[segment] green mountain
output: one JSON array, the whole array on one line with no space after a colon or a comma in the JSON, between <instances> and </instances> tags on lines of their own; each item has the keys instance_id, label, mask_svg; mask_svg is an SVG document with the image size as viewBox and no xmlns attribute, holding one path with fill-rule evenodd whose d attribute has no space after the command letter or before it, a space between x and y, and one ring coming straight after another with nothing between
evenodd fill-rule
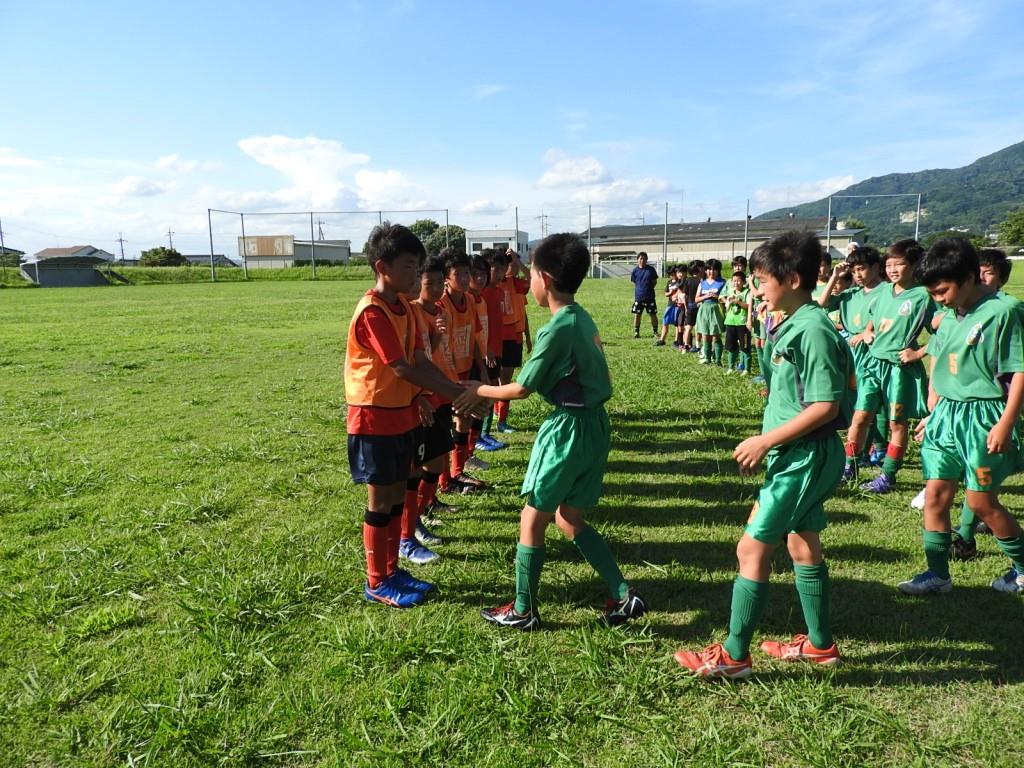
<instances>
[{"instance_id":1,"label":"green mountain","mask_svg":"<svg viewBox=\"0 0 1024 768\"><path fill-rule=\"evenodd\" d=\"M910 173L895 173L868 179L833 194L840 195L922 194L921 239L932 233L964 227L979 235L991 231L1013 210L1024 207L1024 142L1020 142L960 168L927 170ZM833 199L832 213L837 219L856 218L867 224L871 243L882 244L914 234L914 213L918 202L912 197L890 198L872 197L860 199ZM828 198L760 214L757 219L780 219L792 213L798 218L827 216Z\"/></svg>"}]
</instances>

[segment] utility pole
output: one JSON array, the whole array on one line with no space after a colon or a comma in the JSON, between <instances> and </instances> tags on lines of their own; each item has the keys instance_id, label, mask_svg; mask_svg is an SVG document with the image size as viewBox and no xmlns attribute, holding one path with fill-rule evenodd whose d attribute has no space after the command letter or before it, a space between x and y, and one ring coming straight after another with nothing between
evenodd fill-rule
<instances>
[{"instance_id":1,"label":"utility pole","mask_svg":"<svg viewBox=\"0 0 1024 768\"><path fill-rule=\"evenodd\" d=\"M548 226L547 221L549 216L543 213L543 210L540 215L534 218L540 221L541 231L541 235L542 239L547 237L548 231Z\"/></svg>"},{"instance_id":2,"label":"utility pole","mask_svg":"<svg viewBox=\"0 0 1024 768\"><path fill-rule=\"evenodd\" d=\"M323 230L323 223L322 219L317 219L318 229L318 239L321 241L325 240Z\"/></svg>"},{"instance_id":3,"label":"utility pole","mask_svg":"<svg viewBox=\"0 0 1024 768\"><path fill-rule=\"evenodd\" d=\"M174 233L169 228L167 232L168 237L169 241L169 246L170 250L174 250L173 241L173 235Z\"/></svg>"},{"instance_id":4,"label":"utility pole","mask_svg":"<svg viewBox=\"0 0 1024 768\"><path fill-rule=\"evenodd\" d=\"M119 236L116 241L119 243L120 247L121 264L124 265L125 261L124 244L123 233L119 232Z\"/></svg>"}]
</instances>

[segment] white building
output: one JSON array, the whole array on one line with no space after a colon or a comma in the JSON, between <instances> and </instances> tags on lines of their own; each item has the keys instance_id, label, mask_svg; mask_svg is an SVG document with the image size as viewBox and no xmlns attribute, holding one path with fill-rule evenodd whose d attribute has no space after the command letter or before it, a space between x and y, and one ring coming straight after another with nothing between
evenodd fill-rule
<instances>
[{"instance_id":1,"label":"white building","mask_svg":"<svg viewBox=\"0 0 1024 768\"><path fill-rule=\"evenodd\" d=\"M488 248L498 249L504 252L510 247L518 253L525 261L529 248L529 238L526 232L513 229L466 229L465 233L466 241L466 252L470 255L476 255Z\"/></svg>"}]
</instances>

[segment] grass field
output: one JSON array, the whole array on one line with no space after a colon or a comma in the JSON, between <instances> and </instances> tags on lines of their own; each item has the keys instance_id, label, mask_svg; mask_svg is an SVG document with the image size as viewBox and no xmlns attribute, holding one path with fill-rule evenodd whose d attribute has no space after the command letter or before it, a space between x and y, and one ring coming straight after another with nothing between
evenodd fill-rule
<instances>
[{"instance_id":1,"label":"grass field","mask_svg":"<svg viewBox=\"0 0 1024 768\"><path fill-rule=\"evenodd\" d=\"M504 766L1019 766L1024 758L1024 614L1021 601L988 589L1006 565L990 538L979 539L983 559L953 566L955 591L937 600L898 595L894 583L923 569L918 514L907 506L921 479L913 451L896 495L875 500L844 489L833 501L824 540L833 578L834 626L847 662L830 673L755 658L756 679L744 684L707 684L687 677L671 658L673 650L723 638L735 565L734 550L758 483L739 477L730 458L733 445L758 429L762 402L753 384L629 337L631 286L626 281L588 281L579 295L601 327L616 390L609 407L614 439L602 504L591 517L653 609L640 625L612 631L595 625L604 596L597 578L553 528L541 587L545 632L507 635L483 623L477 611L511 597L521 478L534 429L547 409L539 399L513 405L511 449L492 455L491 492L463 499L444 527L443 562L416 572L439 582L442 596L422 608L400 612L363 602L360 525L365 496L347 477L341 377L345 326L363 283L327 281L0 291L0 765ZM779 554L769 610L754 641L803 629L790 563ZM1015 476L1003 492L1008 508L1024 507L1022 481ZM532 307L534 329L546 319Z\"/></svg>"}]
</instances>

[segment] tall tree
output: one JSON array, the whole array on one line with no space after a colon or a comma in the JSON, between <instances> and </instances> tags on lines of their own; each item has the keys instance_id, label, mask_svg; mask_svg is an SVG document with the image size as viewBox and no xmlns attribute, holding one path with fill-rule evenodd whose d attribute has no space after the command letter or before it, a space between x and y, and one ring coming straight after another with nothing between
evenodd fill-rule
<instances>
[{"instance_id":1,"label":"tall tree","mask_svg":"<svg viewBox=\"0 0 1024 768\"><path fill-rule=\"evenodd\" d=\"M409 228L424 244L430 236L440 228L440 224L432 219L421 219L414 222Z\"/></svg>"},{"instance_id":2,"label":"tall tree","mask_svg":"<svg viewBox=\"0 0 1024 768\"><path fill-rule=\"evenodd\" d=\"M441 226L430 235L424 243L425 249L429 255L435 255L446 247L446 227ZM455 225L449 225L447 228L447 244L456 249L465 251L466 246L465 231L461 226Z\"/></svg>"},{"instance_id":3,"label":"tall tree","mask_svg":"<svg viewBox=\"0 0 1024 768\"><path fill-rule=\"evenodd\" d=\"M1002 245L1024 245L1024 207L1010 213L1006 219L999 227L999 243Z\"/></svg>"},{"instance_id":4,"label":"tall tree","mask_svg":"<svg viewBox=\"0 0 1024 768\"><path fill-rule=\"evenodd\" d=\"M175 249L160 246L143 251L140 256L140 265L149 267L156 266L182 266L187 264L188 260Z\"/></svg>"}]
</instances>

